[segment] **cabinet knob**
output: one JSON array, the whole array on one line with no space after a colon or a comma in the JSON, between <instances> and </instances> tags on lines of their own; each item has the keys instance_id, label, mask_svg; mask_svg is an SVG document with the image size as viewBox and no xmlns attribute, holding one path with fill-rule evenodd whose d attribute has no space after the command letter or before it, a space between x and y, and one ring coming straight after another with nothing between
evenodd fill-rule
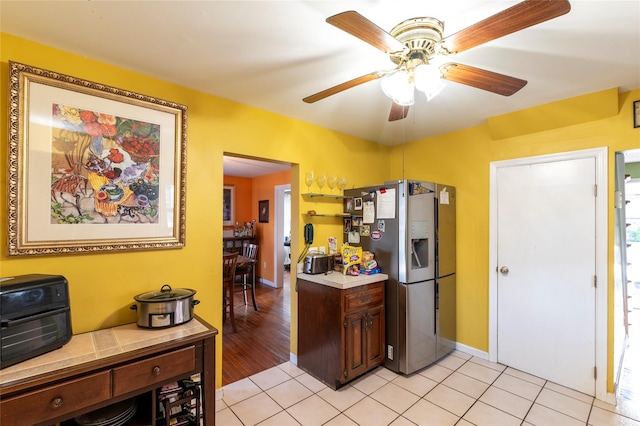
<instances>
[{"instance_id":1,"label":"cabinet knob","mask_svg":"<svg viewBox=\"0 0 640 426\"><path fill-rule=\"evenodd\" d=\"M60 397L56 397L52 399L50 403L50 407L53 409L59 409L63 404L63 399Z\"/></svg>"},{"instance_id":2,"label":"cabinet knob","mask_svg":"<svg viewBox=\"0 0 640 426\"><path fill-rule=\"evenodd\" d=\"M156 377L160 375L161 370L159 366L154 366L152 370L152 371L153 376L157 376Z\"/></svg>"}]
</instances>

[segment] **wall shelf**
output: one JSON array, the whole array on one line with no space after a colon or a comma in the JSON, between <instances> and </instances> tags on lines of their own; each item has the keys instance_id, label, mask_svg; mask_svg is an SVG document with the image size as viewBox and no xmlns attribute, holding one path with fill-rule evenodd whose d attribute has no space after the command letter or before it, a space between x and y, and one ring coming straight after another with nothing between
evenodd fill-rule
<instances>
[{"instance_id":1,"label":"wall shelf","mask_svg":"<svg viewBox=\"0 0 640 426\"><path fill-rule=\"evenodd\" d=\"M346 196L337 194L310 193L303 193L302 196L308 199L313 198L319 201L331 201L329 202L341 201L347 198ZM303 216L314 217L338 217L342 218L351 216L347 213L303 213L302 212Z\"/></svg>"},{"instance_id":2,"label":"wall shelf","mask_svg":"<svg viewBox=\"0 0 640 426\"><path fill-rule=\"evenodd\" d=\"M312 193L304 193L300 195L304 196L302 197L314 198L318 197L322 198L326 198L343 199L348 198L348 197L344 195L334 194Z\"/></svg>"},{"instance_id":3,"label":"wall shelf","mask_svg":"<svg viewBox=\"0 0 640 426\"><path fill-rule=\"evenodd\" d=\"M308 216L325 217L349 217L352 215L345 213L325 214L319 213L321 214L315 214L303 213L304 216Z\"/></svg>"}]
</instances>

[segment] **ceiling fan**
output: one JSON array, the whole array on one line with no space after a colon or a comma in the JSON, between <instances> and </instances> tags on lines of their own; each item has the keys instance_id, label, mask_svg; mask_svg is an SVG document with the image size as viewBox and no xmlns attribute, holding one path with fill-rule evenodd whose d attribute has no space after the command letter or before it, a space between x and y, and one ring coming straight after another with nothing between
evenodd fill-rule
<instances>
[{"instance_id":1,"label":"ceiling fan","mask_svg":"<svg viewBox=\"0 0 640 426\"><path fill-rule=\"evenodd\" d=\"M461 52L506 35L510 34L568 13L571 7L568 0L525 0L443 39L444 23L434 18L424 17L408 19L395 26L389 33L355 11L346 11L327 18L327 22L385 52L396 67L390 70L377 71L358 77L304 98L304 102L313 103L361 84L382 78L382 89L393 101L389 117L389 122L406 118L410 106L414 103L414 88L424 91L428 99L438 94L445 80L463 84L505 96L510 96L526 85L528 81L490 71L453 62L437 65L441 58Z\"/></svg>"}]
</instances>

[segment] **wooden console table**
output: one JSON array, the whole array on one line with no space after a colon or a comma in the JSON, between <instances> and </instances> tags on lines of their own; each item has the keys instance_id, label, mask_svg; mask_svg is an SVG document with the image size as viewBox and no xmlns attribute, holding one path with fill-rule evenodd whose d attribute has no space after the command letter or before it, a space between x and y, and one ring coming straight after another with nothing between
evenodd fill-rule
<instances>
[{"instance_id":1,"label":"wooden console table","mask_svg":"<svg viewBox=\"0 0 640 426\"><path fill-rule=\"evenodd\" d=\"M215 421L215 337L219 331L197 317L188 322L174 327L159 329L145 329L132 324L76 335L63 347L43 355L0 370L0 424L16 426L25 425L76 425L72 418L137 396L136 421L147 424L156 425L158 406L156 391L164 385L199 374L201 379L202 425L213 426Z\"/></svg>"}]
</instances>

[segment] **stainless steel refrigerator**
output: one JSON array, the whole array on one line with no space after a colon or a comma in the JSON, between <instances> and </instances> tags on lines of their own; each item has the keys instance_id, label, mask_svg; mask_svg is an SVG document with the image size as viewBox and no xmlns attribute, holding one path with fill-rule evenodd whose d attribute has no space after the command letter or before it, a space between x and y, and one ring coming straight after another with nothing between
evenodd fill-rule
<instances>
[{"instance_id":1,"label":"stainless steel refrigerator","mask_svg":"<svg viewBox=\"0 0 640 426\"><path fill-rule=\"evenodd\" d=\"M345 221L344 242L372 252L382 272L390 276L385 286L386 348L385 366L395 372L410 374L440 359L454 348L456 340L456 280L455 276L456 254L455 244L456 234L456 193L454 187L430 182L404 180L389 182L381 185L345 190L344 211L350 215Z\"/></svg>"}]
</instances>

